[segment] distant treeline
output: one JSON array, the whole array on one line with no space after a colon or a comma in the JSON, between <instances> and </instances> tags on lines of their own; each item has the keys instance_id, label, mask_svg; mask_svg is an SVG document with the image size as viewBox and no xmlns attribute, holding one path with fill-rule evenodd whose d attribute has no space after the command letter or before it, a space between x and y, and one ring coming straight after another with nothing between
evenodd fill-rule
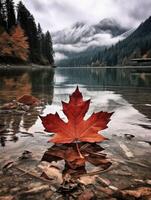
<instances>
[{"instance_id":1,"label":"distant treeline","mask_svg":"<svg viewBox=\"0 0 151 200\"><path fill-rule=\"evenodd\" d=\"M146 21L141 24L132 34L122 41L119 41L117 44L107 48L103 47L105 48L100 47L100 51L99 49L93 50L93 53L89 54L86 52L80 55L67 59L61 61L60 65L65 66L88 66L107 66L124 65L128 65L132 64L130 59L137 58L147 58L151 57L151 17L149 17Z\"/></svg>"},{"instance_id":2,"label":"distant treeline","mask_svg":"<svg viewBox=\"0 0 151 200\"><path fill-rule=\"evenodd\" d=\"M52 41L51 36L49 31L43 34L40 24L36 25L34 17L21 1L17 4L16 10L15 8L13 0L0 0L0 62L10 63L27 62L31 62L37 64L41 64L45 65L49 64L53 64L54 61L53 56L53 52Z\"/></svg>"}]
</instances>

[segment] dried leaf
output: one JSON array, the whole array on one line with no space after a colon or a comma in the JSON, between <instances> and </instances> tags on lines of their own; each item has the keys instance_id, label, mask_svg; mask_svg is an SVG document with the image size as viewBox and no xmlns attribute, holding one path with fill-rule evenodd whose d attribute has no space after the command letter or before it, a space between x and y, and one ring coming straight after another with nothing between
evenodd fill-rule
<instances>
[{"instance_id":1,"label":"dried leaf","mask_svg":"<svg viewBox=\"0 0 151 200\"><path fill-rule=\"evenodd\" d=\"M54 161L64 160L65 161L65 165L64 174L68 173L74 176L76 176L80 174L85 174L86 172L85 167L85 163L88 162L89 162L95 166L99 166L100 168L107 169L111 164L111 163L106 157L106 155L101 153L101 151L104 149L95 143L79 143L79 148L81 152L82 156L81 158L76 148L76 144L72 143L70 144L54 145L45 152L43 156L42 161L46 161L51 163ZM95 149L95 152L92 151Z\"/></svg>"},{"instance_id":2,"label":"dried leaf","mask_svg":"<svg viewBox=\"0 0 151 200\"><path fill-rule=\"evenodd\" d=\"M31 105L36 106L40 104L40 100L33 96L29 95L24 95L20 97L16 100L20 103L24 103L22 104L33 106Z\"/></svg>"},{"instance_id":3,"label":"dried leaf","mask_svg":"<svg viewBox=\"0 0 151 200\"><path fill-rule=\"evenodd\" d=\"M78 198L78 200L91 200L96 199L94 192L91 190L85 190Z\"/></svg>"},{"instance_id":4,"label":"dried leaf","mask_svg":"<svg viewBox=\"0 0 151 200\"><path fill-rule=\"evenodd\" d=\"M142 187L138 188L134 190L125 190L121 191L122 195L123 196L128 197L126 196L131 196L136 198L140 198L146 196L151 196L151 188L149 187Z\"/></svg>"},{"instance_id":5,"label":"dried leaf","mask_svg":"<svg viewBox=\"0 0 151 200\"><path fill-rule=\"evenodd\" d=\"M10 161L6 163L2 168L3 173L4 173L13 166L14 162L12 161Z\"/></svg>"},{"instance_id":6,"label":"dried leaf","mask_svg":"<svg viewBox=\"0 0 151 200\"><path fill-rule=\"evenodd\" d=\"M93 176L86 176L80 177L78 181L82 184L86 185L93 184L95 185L96 180L97 176L97 175Z\"/></svg>"},{"instance_id":7,"label":"dried leaf","mask_svg":"<svg viewBox=\"0 0 151 200\"><path fill-rule=\"evenodd\" d=\"M41 176L46 179L55 181L56 183L60 184L64 183L63 182L62 174L60 170L53 166L49 166L51 167L45 167L43 168L43 172Z\"/></svg>"},{"instance_id":8,"label":"dried leaf","mask_svg":"<svg viewBox=\"0 0 151 200\"><path fill-rule=\"evenodd\" d=\"M16 198L11 195L7 196L0 196L0 200L16 200L14 199Z\"/></svg>"}]
</instances>

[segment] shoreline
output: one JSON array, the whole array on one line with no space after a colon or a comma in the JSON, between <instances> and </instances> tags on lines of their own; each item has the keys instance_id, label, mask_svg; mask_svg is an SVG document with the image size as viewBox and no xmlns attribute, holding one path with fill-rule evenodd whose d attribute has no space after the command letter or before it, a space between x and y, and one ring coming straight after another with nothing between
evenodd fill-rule
<instances>
[{"instance_id":1,"label":"shoreline","mask_svg":"<svg viewBox=\"0 0 151 200\"><path fill-rule=\"evenodd\" d=\"M17 65L13 64L0 64L0 69L18 69L16 68L21 69L53 69L55 68L51 65L41 65L30 63L28 64L15 64Z\"/></svg>"},{"instance_id":2,"label":"shoreline","mask_svg":"<svg viewBox=\"0 0 151 200\"><path fill-rule=\"evenodd\" d=\"M52 69L56 68L56 66L57 65L43 65L30 63L28 64L4 64L0 63L0 69L17 69L15 68L22 69ZM130 65L124 66L119 66L115 65L117 66L92 66L94 67L90 66L85 66L69 67L57 67L58 68L85 68L102 69L111 68L116 69L120 68L120 69L124 68L122 69L144 69L146 68L151 69L151 66L141 65L143 66L134 66Z\"/></svg>"}]
</instances>

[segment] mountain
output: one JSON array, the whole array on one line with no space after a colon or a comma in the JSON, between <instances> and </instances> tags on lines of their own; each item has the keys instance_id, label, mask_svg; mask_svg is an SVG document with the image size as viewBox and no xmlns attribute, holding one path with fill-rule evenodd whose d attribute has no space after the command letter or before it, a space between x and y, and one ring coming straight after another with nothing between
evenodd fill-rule
<instances>
[{"instance_id":1,"label":"mountain","mask_svg":"<svg viewBox=\"0 0 151 200\"><path fill-rule=\"evenodd\" d=\"M114 39L118 37L118 38L122 38L124 39L117 42L117 43L111 46L107 46L104 49L100 48L88 54L85 53L84 55L79 53L77 56L71 57L67 59L62 60L60 64L63 66L111 66L120 65L120 66L124 65L128 65L135 64L131 60L135 58L151 58L151 18L150 16L147 20L140 24L138 28L130 30L124 33L119 36L114 37Z\"/></svg>"},{"instance_id":2,"label":"mountain","mask_svg":"<svg viewBox=\"0 0 151 200\"><path fill-rule=\"evenodd\" d=\"M124 33L128 31L128 29L124 28L113 19L103 19L98 23L94 24L90 24L83 22L78 22L74 24L70 27L66 29L52 33L52 38L54 45L54 49L56 56L56 60L66 58L70 58L76 56L81 52L85 54L88 52L95 50L99 48L104 48L111 45L116 43L120 40L124 39L125 37Z\"/></svg>"},{"instance_id":3,"label":"mountain","mask_svg":"<svg viewBox=\"0 0 151 200\"><path fill-rule=\"evenodd\" d=\"M119 25L115 19L110 19L106 18L102 20L97 24L96 24L93 26L97 34L98 33L104 32L109 33L113 36L115 37L116 36L120 35L126 31L128 29L123 28L120 24Z\"/></svg>"},{"instance_id":4,"label":"mountain","mask_svg":"<svg viewBox=\"0 0 151 200\"><path fill-rule=\"evenodd\" d=\"M134 31L125 39L124 40L117 43L117 44L106 50L97 55L94 61L99 63L102 65L127 65L131 64L130 60L134 58L146 58L151 57L151 18L150 16L147 20L140 24L140 26Z\"/></svg>"},{"instance_id":5,"label":"mountain","mask_svg":"<svg viewBox=\"0 0 151 200\"><path fill-rule=\"evenodd\" d=\"M55 44L75 44L81 41L85 42L85 38L93 37L94 35L99 34L103 34L107 33L112 35L113 36L117 36L125 32L128 29L126 29L122 27L113 19L103 19L103 20L96 24L92 25L89 24L84 22L78 22L74 24L69 28L58 31L52 34L53 40Z\"/></svg>"}]
</instances>

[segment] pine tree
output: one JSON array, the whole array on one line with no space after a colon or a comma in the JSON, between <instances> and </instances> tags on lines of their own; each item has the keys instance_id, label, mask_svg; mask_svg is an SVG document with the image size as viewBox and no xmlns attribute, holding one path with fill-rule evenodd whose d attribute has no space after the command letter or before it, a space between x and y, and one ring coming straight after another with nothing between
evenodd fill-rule
<instances>
[{"instance_id":1,"label":"pine tree","mask_svg":"<svg viewBox=\"0 0 151 200\"><path fill-rule=\"evenodd\" d=\"M46 43L45 39L45 35L46 34L42 33L41 38L42 51L42 55L44 58L46 54L45 49L46 44L44 43Z\"/></svg>"},{"instance_id":2,"label":"pine tree","mask_svg":"<svg viewBox=\"0 0 151 200\"><path fill-rule=\"evenodd\" d=\"M43 57L42 52L42 36L43 34L42 29L39 23L38 24L38 30L37 28L38 36L38 53L41 59L42 59L42 55Z\"/></svg>"},{"instance_id":3,"label":"pine tree","mask_svg":"<svg viewBox=\"0 0 151 200\"><path fill-rule=\"evenodd\" d=\"M55 63L54 62L53 56L53 52L52 41L51 36L49 31L47 31L45 35L45 39L44 50L44 55L45 57L49 62L51 64Z\"/></svg>"},{"instance_id":4,"label":"pine tree","mask_svg":"<svg viewBox=\"0 0 151 200\"><path fill-rule=\"evenodd\" d=\"M7 24L6 21L6 15L5 8L5 4L4 0L0 0L0 27L2 27L5 31L6 29Z\"/></svg>"},{"instance_id":5,"label":"pine tree","mask_svg":"<svg viewBox=\"0 0 151 200\"><path fill-rule=\"evenodd\" d=\"M7 23L7 29L9 33L10 31L12 28L12 27L16 25L16 19L15 15L14 4L13 0L6 0L5 7L6 5L6 9Z\"/></svg>"},{"instance_id":6,"label":"pine tree","mask_svg":"<svg viewBox=\"0 0 151 200\"><path fill-rule=\"evenodd\" d=\"M32 61L34 63L38 63L40 58L39 57L38 50L39 52L38 37L38 33L35 21L33 16L23 4L22 2L19 2L18 7L17 20L20 25L23 29L28 38L30 53L30 61Z\"/></svg>"}]
</instances>

